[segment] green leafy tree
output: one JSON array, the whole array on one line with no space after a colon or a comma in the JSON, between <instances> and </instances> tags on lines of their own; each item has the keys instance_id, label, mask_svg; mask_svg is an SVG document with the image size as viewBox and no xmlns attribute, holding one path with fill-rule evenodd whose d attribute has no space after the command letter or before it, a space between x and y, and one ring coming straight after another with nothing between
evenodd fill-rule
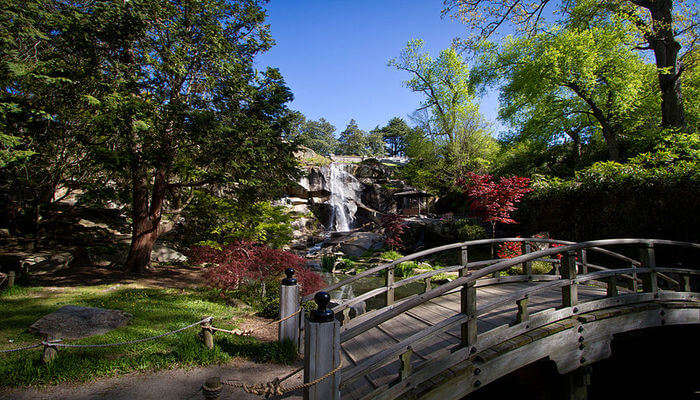
<instances>
[{"instance_id":1,"label":"green leafy tree","mask_svg":"<svg viewBox=\"0 0 700 400\"><path fill-rule=\"evenodd\" d=\"M380 129L385 145L388 156L400 156L404 155L406 144L406 139L412 130L402 118L394 117L388 123L388 124Z\"/></svg>"},{"instance_id":2,"label":"green leafy tree","mask_svg":"<svg viewBox=\"0 0 700 400\"><path fill-rule=\"evenodd\" d=\"M336 127L322 117L318 121L308 120L299 112L294 112L293 116L294 120L291 134L289 136L298 143L309 148L322 155L328 155L332 154L337 150L339 143L335 135Z\"/></svg>"},{"instance_id":3,"label":"green leafy tree","mask_svg":"<svg viewBox=\"0 0 700 400\"><path fill-rule=\"evenodd\" d=\"M443 14L452 16L464 22L473 32L467 41L472 44L491 36L506 24L514 25L520 33L531 36L545 30L550 21L542 15L555 14L561 24L585 29L592 26L598 26L602 22L621 18L632 23L630 27L640 41L630 45L639 50L651 50L654 55L661 98L660 108L662 125L669 127L685 127L685 116L681 86L681 76L687 68L684 59L688 52L682 53L683 48L692 50L698 35L698 2L679 0L579 0L575 1L525 0L446 0Z\"/></svg>"},{"instance_id":4,"label":"green leafy tree","mask_svg":"<svg viewBox=\"0 0 700 400\"><path fill-rule=\"evenodd\" d=\"M411 77L405 84L411 91L423 94L423 102L411 117L419 128L408 138L405 152L407 156L416 158L415 164L426 164L430 171L428 181L449 183L466 170L484 168L488 165L489 159L496 149L495 141L491 138L489 130L474 101L474 95L467 65L454 48L443 50L436 59L423 51L423 40L411 40L398 58L390 60L388 64L398 70L408 72ZM419 162L418 158L425 160Z\"/></svg>"},{"instance_id":5,"label":"green leafy tree","mask_svg":"<svg viewBox=\"0 0 700 400\"><path fill-rule=\"evenodd\" d=\"M631 39L624 24L595 27L586 30L556 28L531 37L514 39L482 58L483 63L475 71L476 80L482 79L489 83L502 82L500 118L508 122L517 129L516 137L521 140L539 140L550 143L566 138L572 141L575 157L580 159L582 141L599 129L605 141L610 159L617 160L621 158L621 142L626 131L630 132L642 125L652 123L657 116L648 112L656 98L653 84L654 68L642 61L637 53L631 50L627 44Z\"/></svg>"},{"instance_id":6,"label":"green leafy tree","mask_svg":"<svg viewBox=\"0 0 700 400\"><path fill-rule=\"evenodd\" d=\"M359 128L355 120L351 119L344 131L340 133L338 150L339 154L349 155L364 156L368 155L367 142L367 134Z\"/></svg>"},{"instance_id":7,"label":"green leafy tree","mask_svg":"<svg viewBox=\"0 0 700 400\"><path fill-rule=\"evenodd\" d=\"M292 118L285 105L292 97L279 72L273 68L259 74L253 67L253 57L271 47L272 41L264 21L266 11L255 1L177 1L133 0L125 2L92 1L27 2L40 9L46 3L59 20L50 25L20 9L16 12L37 22L38 36L49 43L37 49L38 58L47 59L41 72L66 88L57 92L71 101L53 101L46 84L39 87L25 86L28 99L40 98L47 104L49 117L69 129L62 134L76 143L68 146L72 150L79 149L85 160L75 160L79 165L92 167L116 189L114 196L129 201L132 224L132 240L125 267L139 273L149 264L151 249L164 228L161 222L164 214L175 220L192 198L194 189L208 190L236 198L241 205L272 197L299 174L293 156L295 145L281 140L283 132L288 132Z\"/></svg>"}]
</instances>

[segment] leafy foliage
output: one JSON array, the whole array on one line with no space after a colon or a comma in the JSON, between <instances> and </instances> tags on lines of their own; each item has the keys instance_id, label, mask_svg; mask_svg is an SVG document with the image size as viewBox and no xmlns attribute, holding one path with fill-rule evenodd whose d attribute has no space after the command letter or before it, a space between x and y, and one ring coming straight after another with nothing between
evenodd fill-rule
<instances>
[{"instance_id":1,"label":"leafy foliage","mask_svg":"<svg viewBox=\"0 0 700 400\"><path fill-rule=\"evenodd\" d=\"M502 177L496 182L491 175L486 174L482 175L471 172L468 172L465 178L460 178L457 184L463 188L470 200L470 207L474 213L483 217L486 222L497 223L512 224L517 222L512 217L513 212L517 210L517 205L527 193L533 190L529 187L530 181L528 178L514 176L512 177Z\"/></svg>"},{"instance_id":2,"label":"leafy foliage","mask_svg":"<svg viewBox=\"0 0 700 400\"><path fill-rule=\"evenodd\" d=\"M291 224L295 217L282 206L275 206L269 201L256 202L250 205L240 202L235 198L211 195L205 192L198 192L195 198L186 210L183 216L186 222L181 230L184 245L205 244L227 245L239 241L247 241L260 243L275 248L280 248L289 243L292 239L293 230Z\"/></svg>"},{"instance_id":3,"label":"leafy foliage","mask_svg":"<svg viewBox=\"0 0 700 400\"><path fill-rule=\"evenodd\" d=\"M295 274L303 294L309 294L321 288L323 284L321 276L307 268L305 260L301 257L289 252L268 247L257 243L240 241L218 248L207 246L194 247L190 252L193 263L206 263L210 265L205 273L210 285L225 292L233 292L247 286L259 286L280 280L286 268L295 268Z\"/></svg>"},{"instance_id":4,"label":"leafy foliage","mask_svg":"<svg viewBox=\"0 0 700 400\"><path fill-rule=\"evenodd\" d=\"M386 214L381 216L380 221L384 235L386 245L393 251L402 247L402 235L405 229L404 219L402 216L395 214Z\"/></svg>"}]
</instances>

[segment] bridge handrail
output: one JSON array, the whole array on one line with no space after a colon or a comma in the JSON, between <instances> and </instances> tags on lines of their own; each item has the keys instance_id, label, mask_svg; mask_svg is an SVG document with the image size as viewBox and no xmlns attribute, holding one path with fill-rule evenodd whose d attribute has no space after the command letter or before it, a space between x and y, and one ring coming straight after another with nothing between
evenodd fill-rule
<instances>
[{"instance_id":1,"label":"bridge handrail","mask_svg":"<svg viewBox=\"0 0 700 400\"><path fill-rule=\"evenodd\" d=\"M495 309L526 297L534 293L565 286L573 282L581 283L602 278L631 273L648 273L653 271L660 272L689 274L700 275L700 270L661 267L651 268L634 268L611 269L593 272L578 276L574 279L561 279L544 283L523 289L494 301L488 303L478 308L472 317L462 313L456 313L437 324L418 332L386 349L363 360L358 364L342 371L342 387L358 378L384 366L387 360L392 360L412 347L433 335L446 331L453 326L471 318L477 318Z\"/></svg>"},{"instance_id":2,"label":"bridge handrail","mask_svg":"<svg viewBox=\"0 0 700 400\"><path fill-rule=\"evenodd\" d=\"M515 237L505 238L482 239L456 243L440 246L411 254L400 258L389 263L382 264L364 271L346 279L319 290L329 292L361 279L375 274L386 269L393 268L404 262L409 261L429 255L449 250L479 245L506 242L517 242L540 243L569 245L577 243L575 242L552 239L532 237L527 238ZM638 266L640 262L624 255L603 248L592 247L590 250L622 260ZM318 291L302 297L302 302L310 301Z\"/></svg>"},{"instance_id":3,"label":"bridge handrail","mask_svg":"<svg viewBox=\"0 0 700 400\"><path fill-rule=\"evenodd\" d=\"M676 241L656 239L604 239L571 244L558 247L545 249L504 260L472 272L465 276L459 278L421 294L416 294L411 298L386 308L385 311L344 330L341 334L341 343L346 341L375 326L434 298L438 297L451 290L475 281L480 278L524 262L531 261L547 256L600 246L621 245L644 245L648 246L659 245L670 245L700 249L700 244ZM439 251L461 247L463 243L438 247ZM430 249L426 251L414 254L413 257L420 253L431 254ZM380 270L381 266L374 269Z\"/></svg>"}]
</instances>

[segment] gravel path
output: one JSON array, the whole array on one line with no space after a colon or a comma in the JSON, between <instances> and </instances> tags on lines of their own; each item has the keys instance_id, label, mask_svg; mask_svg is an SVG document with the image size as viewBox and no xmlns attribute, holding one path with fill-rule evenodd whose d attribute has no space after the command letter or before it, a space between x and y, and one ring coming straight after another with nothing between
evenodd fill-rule
<instances>
[{"instance_id":1,"label":"gravel path","mask_svg":"<svg viewBox=\"0 0 700 400\"><path fill-rule=\"evenodd\" d=\"M270 381L277 377L282 377L300 367L300 365L287 366L271 364L258 364L248 361L241 360L225 365L201 367L190 369L177 369L161 371L153 373L134 373L118 377L98 380L94 382L80 385L59 385L25 389L0 389L0 399L35 400L87 400L99 399L122 400L164 400L171 399L186 400L203 399L202 394L196 392L208 377L219 376L223 379L246 379L253 384ZM260 399L260 397L244 393L242 389L225 386L220 399ZM284 382L288 386L302 383L302 372ZM283 398L287 399L301 399L301 393L290 393Z\"/></svg>"}]
</instances>

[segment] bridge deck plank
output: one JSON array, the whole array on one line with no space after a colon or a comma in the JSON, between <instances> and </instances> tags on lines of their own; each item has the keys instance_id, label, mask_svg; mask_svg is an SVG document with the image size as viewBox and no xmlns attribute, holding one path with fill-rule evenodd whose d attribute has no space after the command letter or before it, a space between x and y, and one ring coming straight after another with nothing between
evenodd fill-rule
<instances>
[{"instance_id":1,"label":"bridge deck plank","mask_svg":"<svg viewBox=\"0 0 700 400\"><path fill-rule=\"evenodd\" d=\"M434 325L460 311L460 292L454 292L434 299L390 320L355 337L342 344L343 353L347 355L347 365L358 364L363 360L428 327ZM434 335L415 346L411 364L415 368L431 359L443 355L460 343L460 326L455 326L443 333ZM399 368L399 359L390 361L385 365L369 374L343 387L342 394L344 399L359 399L377 387L397 379ZM519 290L525 289L535 283L519 282L477 288L477 308ZM479 318L478 331L482 333L502 325L513 323L517 307L513 303L493 310ZM561 306L561 290L553 289L529 296L530 314L549 308ZM583 285L578 288L580 301L587 301L605 296L605 289Z\"/></svg>"}]
</instances>

